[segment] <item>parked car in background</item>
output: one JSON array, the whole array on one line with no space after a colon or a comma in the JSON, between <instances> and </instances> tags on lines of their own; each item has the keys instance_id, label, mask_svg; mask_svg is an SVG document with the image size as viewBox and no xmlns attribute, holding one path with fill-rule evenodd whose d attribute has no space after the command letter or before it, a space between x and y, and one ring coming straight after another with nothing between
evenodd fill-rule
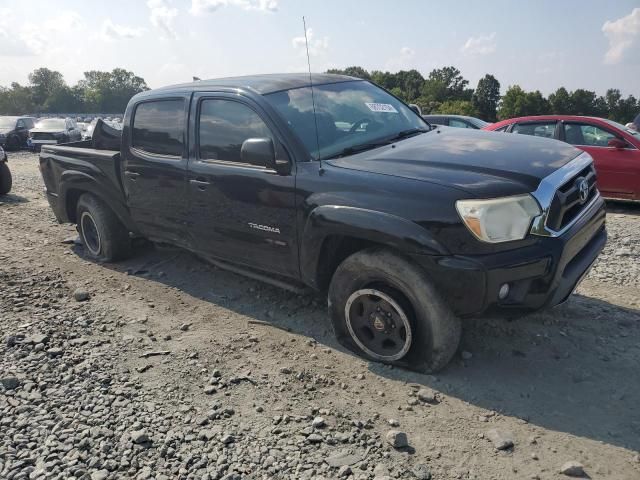
<instances>
[{"instance_id":1,"label":"parked car in background","mask_svg":"<svg viewBox=\"0 0 640 480\"><path fill-rule=\"evenodd\" d=\"M81 134L82 139L84 139L85 133L89 125L89 123L88 122L78 121L77 123L77 127Z\"/></svg>"},{"instance_id":2,"label":"parked car in background","mask_svg":"<svg viewBox=\"0 0 640 480\"><path fill-rule=\"evenodd\" d=\"M11 173L8 166L8 158L6 153L1 146L0 149L0 195L4 195L10 192L12 185L12 178Z\"/></svg>"},{"instance_id":3,"label":"parked car in background","mask_svg":"<svg viewBox=\"0 0 640 480\"><path fill-rule=\"evenodd\" d=\"M26 145L30 130L34 127L35 119L31 117L22 116L2 116L0 119L0 146L1 146L9 150L14 150Z\"/></svg>"},{"instance_id":4,"label":"parked car in background","mask_svg":"<svg viewBox=\"0 0 640 480\"><path fill-rule=\"evenodd\" d=\"M58 118L47 118L41 120L36 123L35 128L31 130L29 137L29 147L39 149L42 145L49 144L54 144L67 143L81 140L83 136L77 127L77 123L74 119L68 118L64 119Z\"/></svg>"},{"instance_id":5,"label":"parked car in background","mask_svg":"<svg viewBox=\"0 0 640 480\"><path fill-rule=\"evenodd\" d=\"M93 132L95 128L98 118L95 118L88 124L86 128L82 133L82 139L84 140L88 140L92 138Z\"/></svg>"},{"instance_id":6,"label":"parked car in background","mask_svg":"<svg viewBox=\"0 0 640 480\"><path fill-rule=\"evenodd\" d=\"M509 119L487 126L484 130L521 134L554 139L566 142L589 153L593 157L598 179L598 187L605 198L640 201L640 133L614 121L593 117L552 115L554 116L534 116Z\"/></svg>"},{"instance_id":7,"label":"parked car in background","mask_svg":"<svg viewBox=\"0 0 640 480\"><path fill-rule=\"evenodd\" d=\"M445 366L457 350L461 332L460 319L490 311L507 315L553 306L568 298L606 243L604 202L597 189L590 155L556 141L454 128L434 130L404 103L372 83L351 77L323 74L312 77L317 112L312 106L309 74L281 74L202 81L140 93L129 100L122 132L97 125L91 142L43 147L39 162L48 200L58 220L77 224L86 255L98 261L114 261L131 254L131 234L189 249L219 266L298 291L302 285L327 292L334 330L341 343L370 359L432 372Z\"/></svg>"},{"instance_id":8,"label":"parked car in background","mask_svg":"<svg viewBox=\"0 0 640 480\"><path fill-rule=\"evenodd\" d=\"M489 123L474 117L458 115L433 115L421 115L425 120L431 124L460 128L481 129L489 125Z\"/></svg>"}]
</instances>

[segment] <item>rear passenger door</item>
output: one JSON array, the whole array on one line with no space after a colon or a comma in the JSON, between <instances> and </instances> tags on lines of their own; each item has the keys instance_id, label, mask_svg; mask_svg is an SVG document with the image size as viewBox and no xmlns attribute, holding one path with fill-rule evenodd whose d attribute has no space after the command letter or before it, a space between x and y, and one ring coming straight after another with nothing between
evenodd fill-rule
<instances>
[{"instance_id":1,"label":"rear passenger door","mask_svg":"<svg viewBox=\"0 0 640 480\"><path fill-rule=\"evenodd\" d=\"M188 177L190 206L189 226L199 251L205 255L297 278L299 275L295 215L295 166L290 158L292 173L280 174L274 170L244 163L239 156L242 143L249 138L269 138L273 140L278 159L288 159L282 136L266 113L251 99L236 95L203 93L194 95L191 108L192 116L191 128L194 147L190 159Z\"/></svg>"},{"instance_id":2,"label":"rear passenger door","mask_svg":"<svg viewBox=\"0 0 640 480\"><path fill-rule=\"evenodd\" d=\"M166 97L143 100L133 107L129 127L123 133L123 179L124 189L132 217L145 237L150 239L187 247L191 246L186 228L187 203L186 186L186 173L188 154L186 146L186 121L189 105L189 95L171 95Z\"/></svg>"}]
</instances>

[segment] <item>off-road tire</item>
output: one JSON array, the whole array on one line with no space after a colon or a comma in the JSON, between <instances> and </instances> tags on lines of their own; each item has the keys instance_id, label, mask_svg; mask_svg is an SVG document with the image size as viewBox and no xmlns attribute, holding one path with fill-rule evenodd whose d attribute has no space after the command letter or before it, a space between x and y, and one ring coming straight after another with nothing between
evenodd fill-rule
<instances>
[{"instance_id":1,"label":"off-road tire","mask_svg":"<svg viewBox=\"0 0 640 480\"><path fill-rule=\"evenodd\" d=\"M0 160L0 195L4 195L10 192L12 187L12 176L9 168L6 162Z\"/></svg>"},{"instance_id":2,"label":"off-road tire","mask_svg":"<svg viewBox=\"0 0 640 480\"><path fill-rule=\"evenodd\" d=\"M341 344L363 357L427 373L437 371L445 367L457 351L461 335L461 321L452 312L438 293L424 271L403 257L383 248L373 248L358 252L350 256L341 263L333 275L328 292L329 311L335 333ZM410 349L400 358L390 361L380 358L373 357L360 347L348 329L346 308L350 297L358 291L373 287L389 295L405 312L412 327Z\"/></svg>"},{"instance_id":3,"label":"off-road tire","mask_svg":"<svg viewBox=\"0 0 640 480\"><path fill-rule=\"evenodd\" d=\"M113 262L125 259L131 255L132 247L128 231L110 208L102 201L91 194L84 194L78 199L76 214L77 228L86 253L91 258L99 262ZM97 243L92 233L94 224L97 235Z\"/></svg>"}]
</instances>

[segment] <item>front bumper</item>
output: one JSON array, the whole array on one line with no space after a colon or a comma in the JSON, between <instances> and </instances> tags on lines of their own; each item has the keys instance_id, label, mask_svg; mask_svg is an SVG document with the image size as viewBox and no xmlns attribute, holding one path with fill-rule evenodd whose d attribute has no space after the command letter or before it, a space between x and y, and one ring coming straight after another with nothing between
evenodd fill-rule
<instances>
[{"instance_id":1,"label":"front bumper","mask_svg":"<svg viewBox=\"0 0 640 480\"><path fill-rule=\"evenodd\" d=\"M519 311L533 311L557 305L565 301L588 272L606 243L605 215L604 200L598 197L573 225L559 237L542 237L533 245L501 253L478 256L462 256L432 257L417 255L413 256L425 269L456 314L463 316L473 316L491 313L514 314ZM509 284L509 295L502 300L497 294L503 284Z\"/></svg>"},{"instance_id":2,"label":"front bumper","mask_svg":"<svg viewBox=\"0 0 640 480\"><path fill-rule=\"evenodd\" d=\"M33 148L37 146L48 145L54 145L58 144L58 140L52 139L33 139L29 138L27 142L27 146L30 148Z\"/></svg>"}]
</instances>

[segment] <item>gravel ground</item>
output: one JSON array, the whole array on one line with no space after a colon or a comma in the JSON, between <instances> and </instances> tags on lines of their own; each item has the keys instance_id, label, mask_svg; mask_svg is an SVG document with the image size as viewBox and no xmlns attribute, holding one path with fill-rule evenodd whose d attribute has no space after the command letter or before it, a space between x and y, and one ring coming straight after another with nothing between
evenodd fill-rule
<instances>
[{"instance_id":1,"label":"gravel ground","mask_svg":"<svg viewBox=\"0 0 640 480\"><path fill-rule=\"evenodd\" d=\"M597 479L640 479L640 297L640 209L614 203L608 216L609 243L601 259L570 301L560 307L511 322L492 318L466 322L462 350L450 367L436 377L385 367L356 358L337 345L329 328L324 299L316 296L298 296L211 267L181 251L141 246L133 259L117 265L98 265L86 260L80 247L64 241L75 233L72 226L56 224L44 197L35 154L10 153L15 190L0 202L0 337L0 479L222 479L554 479L574 476Z\"/></svg>"}]
</instances>

